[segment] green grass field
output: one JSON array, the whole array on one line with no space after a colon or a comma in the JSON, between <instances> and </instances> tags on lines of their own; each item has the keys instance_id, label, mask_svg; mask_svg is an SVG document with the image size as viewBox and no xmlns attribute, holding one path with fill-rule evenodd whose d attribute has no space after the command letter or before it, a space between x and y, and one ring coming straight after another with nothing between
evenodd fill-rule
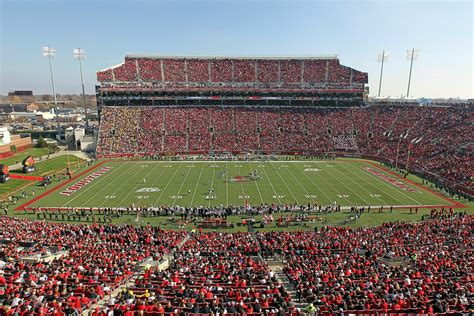
<instances>
[{"instance_id":1,"label":"green grass field","mask_svg":"<svg viewBox=\"0 0 474 316\"><path fill-rule=\"evenodd\" d=\"M323 205L328 205L335 202L344 207L373 205L414 206L447 205L452 204L445 199L378 168L378 164L372 164L366 161L341 159L342 160L261 162L202 162L198 161L172 162L139 161L135 162L108 161L94 169L91 173L106 167L110 169L68 196L62 195L61 192L85 178L89 173L34 202L31 206L56 207L109 207L148 206L170 205L195 206L243 205L246 201L253 206L263 203L317 203ZM255 170L261 178L255 180L246 178ZM400 180L403 184L396 187L392 180ZM209 189L213 189L214 193L209 193Z\"/></svg>"},{"instance_id":2,"label":"green grass field","mask_svg":"<svg viewBox=\"0 0 474 316\"><path fill-rule=\"evenodd\" d=\"M35 158L36 161L38 157L40 157L46 155L47 155L52 151L48 148L29 148L14 155L0 160L0 163L5 164L9 166L13 165L17 163L21 163L27 156L31 156Z\"/></svg>"},{"instance_id":3,"label":"green grass field","mask_svg":"<svg viewBox=\"0 0 474 316\"><path fill-rule=\"evenodd\" d=\"M36 165L37 170L28 175L39 176L48 175L65 169L70 165L72 170L77 168L77 163L83 161L75 156L70 155L70 157L64 156L55 157L50 159L36 162L35 167ZM31 182L19 179L15 179L11 178L8 182L0 185L0 197L27 185L31 185ZM9 174L22 174L21 170L11 170Z\"/></svg>"}]
</instances>

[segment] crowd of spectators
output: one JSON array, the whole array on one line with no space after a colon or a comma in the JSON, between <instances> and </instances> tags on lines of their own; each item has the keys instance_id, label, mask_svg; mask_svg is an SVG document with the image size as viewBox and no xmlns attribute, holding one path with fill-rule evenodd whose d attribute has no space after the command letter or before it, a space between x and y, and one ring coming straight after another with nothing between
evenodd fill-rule
<instances>
[{"instance_id":1,"label":"crowd of spectators","mask_svg":"<svg viewBox=\"0 0 474 316\"><path fill-rule=\"evenodd\" d=\"M279 65L277 61L267 60L262 60L264 61L259 61L258 66L257 81L262 82L267 82L269 83L274 82L278 82L280 81L279 74Z\"/></svg>"},{"instance_id":2,"label":"crowd of spectators","mask_svg":"<svg viewBox=\"0 0 474 316\"><path fill-rule=\"evenodd\" d=\"M120 285L133 274L133 266L150 256L158 260L162 255L167 254L181 242L186 234L184 232L164 231L156 227L101 225L74 225L22 220L6 217L0 217L1 236L0 255L0 315L77 315ZM48 254L64 252L62 256L36 262L37 257L44 257Z\"/></svg>"},{"instance_id":3,"label":"crowd of spectators","mask_svg":"<svg viewBox=\"0 0 474 316\"><path fill-rule=\"evenodd\" d=\"M168 58L126 57L123 64L97 73L98 82L149 82L175 84L188 83L204 84L209 83L220 83L224 86L236 83L248 83L277 84L281 87L298 87L302 84L306 85L333 84L343 84L348 85L352 83L362 84L367 82L367 74L339 64L339 59L271 59L219 58L215 59L197 58Z\"/></svg>"},{"instance_id":4,"label":"crowd of spectators","mask_svg":"<svg viewBox=\"0 0 474 316\"><path fill-rule=\"evenodd\" d=\"M113 298L109 305L109 309L117 309L138 311L142 310L171 315L202 314L208 315L237 314L260 315L264 312L275 315L288 315L295 309L285 288L281 286L263 261L254 259L243 251L239 251L239 247L235 246L230 249L218 247L219 252L199 252L199 248L190 252L185 250L175 254L174 259L168 268L164 271L150 270L146 271L136 280L135 285L122 295ZM213 243L218 244L220 240L216 240L205 233L190 239L187 244L214 250ZM237 246L249 238L249 234L239 234L234 237L228 236ZM196 244L193 239L200 239Z\"/></svg>"},{"instance_id":5,"label":"crowd of spectators","mask_svg":"<svg viewBox=\"0 0 474 316\"><path fill-rule=\"evenodd\" d=\"M302 81L301 79L302 69L301 71L302 66L303 65L299 62L295 60L286 60L280 62L280 77L282 82L294 83L298 83Z\"/></svg>"},{"instance_id":6,"label":"crowd of spectators","mask_svg":"<svg viewBox=\"0 0 474 316\"><path fill-rule=\"evenodd\" d=\"M447 180L473 188L472 173L473 146L471 137L474 133L472 105L467 107L379 107L342 109L314 108L246 108L238 107L226 108L204 107L104 107L102 114L98 151L98 155L113 153L140 153L151 154L175 152L248 152L287 153L292 152L318 154L341 150L375 156L398 167L416 169L438 174Z\"/></svg>"},{"instance_id":7,"label":"crowd of spectators","mask_svg":"<svg viewBox=\"0 0 474 316\"><path fill-rule=\"evenodd\" d=\"M472 123L474 119L473 106L439 107L421 107L415 107L380 108L374 108L373 124L380 121L384 122L383 126L377 127L372 131L368 125L367 120L363 121L359 115L358 120L364 126L358 134L359 147L362 153L376 155L400 167L406 168L407 162L410 169L422 170L441 175L447 180L464 185L469 188L474 188L474 184L472 180L473 160L472 136L474 132ZM370 113L370 109L362 109L365 111Z\"/></svg>"},{"instance_id":8,"label":"crowd of spectators","mask_svg":"<svg viewBox=\"0 0 474 316\"><path fill-rule=\"evenodd\" d=\"M77 315L99 302L91 315L144 315L148 312L167 315L206 314L292 315L297 313L295 302L307 305L306 312L322 314L396 312L419 314L468 313L473 307L474 284L472 278L473 243L472 228L474 216L450 214L439 218L435 216L420 223L387 223L377 227L350 228L325 226L313 231L239 233L166 231L151 226L79 225L22 220L5 217L0 218L2 241L0 248L0 314L5 315ZM284 258L283 272L291 284L284 286L262 258L276 256ZM164 254L169 256L169 266L161 271L153 267L135 268L149 258L159 260ZM49 261L24 260L20 258L67 252ZM124 280L132 280L125 285Z\"/></svg>"},{"instance_id":9,"label":"crowd of spectators","mask_svg":"<svg viewBox=\"0 0 474 316\"><path fill-rule=\"evenodd\" d=\"M161 61L156 59L149 59L143 58L138 60L138 63L139 75L142 80L149 81L162 81L161 65Z\"/></svg>"},{"instance_id":10,"label":"crowd of spectators","mask_svg":"<svg viewBox=\"0 0 474 316\"><path fill-rule=\"evenodd\" d=\"M474 289L472 279L473 241L472 232L473 216L452 220L431 220L418 224L396 223L385 224L379 227L354 229L329 227L316 232L280 233L260 234L259 238L264 240L266 249L282 251L288 260L284 270L296 287L299 299L312 304L320 313L329 312L338 312L377 311L384 313L388 311L405 312L416 314L437 314L457 312L466 312L472 309L472 297Z\"/></svg>"},{"instance_id":11,"label":"crowd of spectators","mask_svg":"<svg viewBox=\"0 0 474 316\"><path fill-rule=\"evenodd\" d=\"M138 76L136 64L136 61L131 59L125 59L125 61L123 65L119 67L112 69L114 75L114 79L117 81L121 81L125 82L136 81Z\"/></svg>"}]
</instances>

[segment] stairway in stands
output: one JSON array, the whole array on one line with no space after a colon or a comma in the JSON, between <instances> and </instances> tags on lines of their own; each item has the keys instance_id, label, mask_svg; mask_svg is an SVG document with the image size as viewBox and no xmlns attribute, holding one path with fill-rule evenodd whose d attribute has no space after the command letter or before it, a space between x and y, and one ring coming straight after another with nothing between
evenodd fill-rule
<instances>
[{"instance_id":1,"label":"stairway in stands","mask_svg":"<svg viewBox=\"0 0 474 316\"><path fill-rule=\"evenodd\" d=\"M260 260L264 261L268 266L269 270L272 271L279 284L282 284L285 290L290 296L291 300L296 308L300 310L304 310L307 304L299 302L296 291L295 287L291 283L287 276L283 271L283 268L286 262L286 259L278 254L273 254L273 256L264 258L260 252L257 257L252 259ZM250 234L255 241L255 243L259 243L259 241L256 237L255 233Z\"/></svg>"},{"instance_id":2,"label":"stairway in stands","mask_svg":"<svg viewBox=\"0 0 474 316\"><path fill-rule=\"evenodd\" d=\"M92 305L89 309L84 311L83 314L88 315L97 308L103 308L108 305L108 300L112 297L117 297L120 292L124 289L127 289L134 286L135 282L143 273L143 268L146 266L157 266L161 263L165 261L170 262L173 258L174 253L178 250L182 248L185 243L192 237L188 234L169 254L165 255L158 261L153 261L151 257L144 260L137 264L134 269L134 273L126 280L112 291L110 295L104 295L103 299Z\"/></svg>"},{"instance_id":3,"label":"stairway in stands","mask_svg":"<svg viewBox=\"0 0 474 316\"><path fill-rule=\"evenodd\" d=\"M304 310L307 304L299 302L297 295L296 288L292 285L290 281L286 275L283 271L283 266L284 268L285 261L284 257L279 257L281 256L275 254L273 257L266 258L265 261L279 283L282 284L285 289L289 294L296 308L300 310Z\"/></svg>"}]
</instances>

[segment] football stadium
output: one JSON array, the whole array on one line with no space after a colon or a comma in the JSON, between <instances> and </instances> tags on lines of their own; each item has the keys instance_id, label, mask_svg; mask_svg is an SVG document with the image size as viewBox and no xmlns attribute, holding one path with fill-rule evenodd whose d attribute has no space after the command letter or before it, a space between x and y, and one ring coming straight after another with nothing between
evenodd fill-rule
<instances>
[{"instance_id":1,"label":"football stadium","mask_svg":"<svg viewBox=\"0 0 474 316\"><path fill-rule=\"evenodd\" d=\"M97 106L97 126L92 134L96 145L92 152L80 153L73 135L75 148L52 153L32 148L30 137L11 136L22 146L14 155L0 150L0 190L2 209L0 220L0 315L13 316L190 316L409 315L471 315L473 311L474 181L474 105L473 100L424 103L417 99L368 98L369 71L345 63L339 55L289 56L197 56L125 54L120 64L96 69L95 97Z\"/></svg>"}]
</instances>

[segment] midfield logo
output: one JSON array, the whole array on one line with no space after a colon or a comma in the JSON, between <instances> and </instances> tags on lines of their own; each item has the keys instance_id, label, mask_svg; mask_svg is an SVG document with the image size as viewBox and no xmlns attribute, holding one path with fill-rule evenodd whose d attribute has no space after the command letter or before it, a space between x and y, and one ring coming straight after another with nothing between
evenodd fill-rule
<instances>
[{"instance_id":1,"label":"midfield logo","mask_svg":"<svg viewBox=\"0 0 474 316\"><path fill-rule=\"evenodd\" d=\"M146 193L154 192L158 192L162 191L158 188L143 188L138 190L135 192L140 193Z\"/></svg>"}]
</instances>

